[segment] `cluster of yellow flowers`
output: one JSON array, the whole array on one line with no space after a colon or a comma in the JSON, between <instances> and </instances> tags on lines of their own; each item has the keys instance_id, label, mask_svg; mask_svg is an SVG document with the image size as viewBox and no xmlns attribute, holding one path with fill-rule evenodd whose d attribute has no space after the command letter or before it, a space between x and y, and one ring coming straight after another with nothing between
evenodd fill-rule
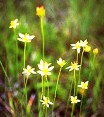
<instances>
[{"instance_id":1,"label":"cluster of yellow flowers","mask_svg":"<svg viewBox=\"0 0 104 117\"><path fill-rule=\"evenodd\" d=\"M88 42L87 40L83 41L81 39L79 43L79 41L75 44L71 44L72 48L72 49L76 49L79 54L81 49L81 46L84 50L88 45L87 46Z\"/></svg>"},{"instance_id":2,"label":"cluster of yellow flowers","mask_svg":"<svg viewBox=\"0 0 104 117\"><path fill-rule=\"evenodd\" d=\"M22 74L23 74L28 77L29 76L31 75L29 74L35 74L37 73L41 75L42 76L46 76L51 75L51 71L53 70L54 66L49 66L52 64L50 63L45 62L47 61L40 60L40 63L38 65L39 70L36 73L35 68L33 68L29 65L28 64L26 68L23 68L23 70ZM91 48L88 44L88 41L87 40L83 41L81 40L79 41L75 44L71 44L72 48L72 49L76 49L78 54L81 52L81 48L84 50L82 51L88 52L92 49ZM19 33L19 38L16 39L25 43L31 42L32 38L33 40L35 36L34 35L30 35L26 33L25 34ZM36 15L40 17L38 18L43 18L45 15L45 10L43 6L39 7L37 7L36 10ZM69 71L76 70L78 71L81 65L78 65L78 63L74 61L75 62L71 62L71 65L65 69L69 69ZM49 97L47 97L43 96L42 99L44 100L40 100L44 106L49 107L49 105L53 105L54 104L50 101ZM11 20L9 28L14 28L14 29L19 25L18 20L19 19L16 19L12 21ZM88 81L84 82L81 81L81 84L77 86L84 90L88 89ZM57 60L57 63L60 67L61 69L66 63L66 61L64 60L61 59L63 58L59 58L59 60ZM77 100L77 96L73 95L75 96L71 96L71 103L73 104L81 101L78 98ZM98 50L97 48L93 50L94 55L97 55L98 54Z\"/></svg>"}]
</instances>

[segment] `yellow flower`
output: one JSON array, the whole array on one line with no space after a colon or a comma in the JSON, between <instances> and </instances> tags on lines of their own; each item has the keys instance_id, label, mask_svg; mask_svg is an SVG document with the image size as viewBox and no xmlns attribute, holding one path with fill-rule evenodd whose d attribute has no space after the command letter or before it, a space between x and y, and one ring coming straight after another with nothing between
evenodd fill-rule
<instances>
[{"instance_id":1,"label":"yellow flower","mask_svg":"<svg viewBox=\"0 0 104 117\"><path fill-rule=\"evenodd\" d=\"M45 16L45 11L44 6L42 6L38 7L40 6L36 7L36 15L40 17L40 18Z\"/></svg>"},{"instance_id":2,"label":"yellow flower","mask_svg":"<svg viewBox=\"0 0 104 117\"><path fill-rule=\"evenodd\" d=\"M80 40L80 46L82 47L86 47L88 43L88 41L86 40L84 41Z\"/></svg>"},{"instance_id":3,"label":"yellow flower","mask_svg":"<svg viewBox=\"0 0 104 117\"><path fill-rule=\"evenodd\" d=\"M31 74L36 74L35 70L34 72L35 68L33 68L29 65L27 65L27 68L23 68L23 70L22 74L26 75L24 76L29 76Z\"/></svg>"},{"instance_id":4,"label":"yellow flower","mask_svg":"<svg viewBox=\"0 0 104 117\"><path fill-rule=\"evenodd\" d=\"M80 87L83 89L88 89L88 81L84 82L82 82L80 83L82 84L77 86Z\"/></svg>"},{"instance_id":5,"label":"yellow flower","mask_svg":"<svg viewBox=\"0 0 104 117\"><path fill-rule=\"evenodd\" d=\"M71 61L71 66L70 66L65 69L69 69L69 71L75 70L79 70L80 64L79 66L77 62L72 63Z\"/></svg>"},{"instance_id":6,"label":"yellow flower","mask_svg":"<svg viewBox=\"0 0 104 117\"><path fill-rule=\"evenodd\" d=\"M98 52L98 48L94 48L96 49L93 49L93 54L96 55L97 55L99 51Z\"/></svg>"},{"instance_id":7,"label":"yellow flower","mask_svg":"<svg viewBox=\"0 0 104 117\"><path fill-rule=\"evenodd\" d=\"M79 41L75 44L71 44L72 48L72 49L76 49L79 54L80 52L81 46L79 42Z\"/></svg>"},{"instance_id":8,"label":"yellow flower","mask_svg":"<svg viewBox=\"0 0 104 117\"><path fill-rule=\"evenodd\" d=\"M85 52L90 52L91 50L91 46L89 46L87 45L84 49Z\"/></svg>"},{"instance_id":9,"label":"yellow flower","mask_svg":"<svg viewBox=\"0 0 104 117\"><path fill-rule=\"evenodd\" d=\"M76 96L71 96L71 103L74 103L72 104L80 102L80 100L76 98L78 97Z\"/></svg>"},{"instance_id":10,"label":"yellow flower","mask_svg":"<svg viewBox=\"0 0 104 117\"><path fill-rule=\"evenodd\" d=\"M62 60L62 58L59 58L59 60L57 60L57 62L61 68L66 64L65 60Z\"/></svg>"},{"instance_id":11,"label":"yellow flower","mask_svg":"<svg viewBox=\"0 0 104 117\"><path fill-rule=\"evenodd\" d=\"M19 33L19 37L21 38L16 38L20 41L25 42L31 42L31 40L36 36L32 35L30 37L30 35L26 33L26 34Z\"/></svg>"},{"instance_id":12,"label":"yellow flower","mask_svg":"<svg viewBox=\"0 0 104 117\"><path fill-rule=\"evenodd\" d=\"M79 92L83 97L83 95L85 91L85 90L81 88L79 91Z\"/></svg>"},{"instance_id":13,"label":"yellow flower","mask_svg":"<svg viewBox=\"0 0 104 117\"><path fill-rule=\"evenodd\" d=\"M12 21L11 20L9 28L14 28L14 29L19 25L18 20L19 19L16 19Z\"/></svg>"},{"instance_id":14,"label":"yellow flower","mask_svg":"<svg viewBox=\"0 0 104 117\"><path fill-rule=\"evenodd\" d=\"M51 63L43 62L43 59L42 61L41 59L40 64L38 64L38 66L40 70L36 72L38 72L41 76L43 76L46 75L44 76L51 75L51 72L50 72L54 67L55 66L48 67L52 64Z\"/></svg>"},{"instance_id":15,"label":"yellow flower","mask_svg":"<svg viewBox=\"0 0 104 117\"><path fill-rule=\"evenodd\" d=\"M44 106L49 107L49 105L53 105L52 101L51 103L48 97L43 96L43 100L40 100Z\"/></svg>"}]
</instances>

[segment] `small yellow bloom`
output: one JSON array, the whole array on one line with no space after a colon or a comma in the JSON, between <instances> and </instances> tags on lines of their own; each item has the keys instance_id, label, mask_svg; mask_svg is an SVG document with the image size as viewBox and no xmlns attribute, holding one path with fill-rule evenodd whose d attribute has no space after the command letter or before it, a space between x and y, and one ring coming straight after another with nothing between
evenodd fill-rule
<instances>
[{"instance_id":1,"label":"small yellow bloom","mask_svg":"<svg viewBox=\"0 0 104 117\"><path fill-rule=\"evenodd\" d=\"M41 59L40 64L38 64L38 66L40 70L36 72L38 72L41 76L43 76L46 75L44 76L51 75L51 72L50 72L54 67L55 66L48 67L52 64L51 63L43 62L43 59L42 61Z\"/></svg>"},{"instance_id":2,"label":"small yellow bloom","mask_svg":"<svg viewBox=\"0 0 104 117\"><path fill-rule=\"evenodd\" d=\"M80 83L82 84L77 86L80 87L83 89L88 89L88 81L84 82L82 82Z\"/></svg>"},{"instance_id":3,"label":"small yellow bloom","mask_svg":"<svg viewBox=\"0 0 104 117\"><path fill-rule=\"evenodd\" d=\"M18 20L19 19L14 19L16 20L12 20L10 23L9 29L10 28L14 28L14 29L19 25Z\"/></svg>"},{"instance_id":4,"label":"small yellow bloom","mask_svg":"<svg viewBox=\"0 0 104 117\"><path fill-rule=\"evenodd\" d=\"M33 68L29 65L27 65L27 68L23 68L23 70L22 74L23 74L28 77L31 73L34 74L36 74L35 70L34 72L35 68Z\"/></svg>"},{"instance_id":5,"label":"small yellow bloom","mask_svg":"<svg viewBox=\"0 0 104 117\"><path fill-rule=\"evenodd\" d=\"M88 43L88 41L86 40L84 41L80 40L80 46L82 47L86 47Z\"/></svg>"},{"instance_id":6,"label":"small yellow bloom","mask_svg":"<svg viewBox=\"0 0 104 117\"><path fill-rule=\"evenodd\" d=\"M89 46L87 45L84 49L85 52L90 52L91 50L91 46Z\"/></svg>"},{"instance_id":7,"label":"small yellow bloom","mask_svg":"<svg viewBox=\"0 0 104 117\"><path fill-rule=\"evenodd\" d=\"M62 58L59 58L59 60L57 60L57 62L61 68L66 64L65 60L62 60Z\"/></svg>"},{"instance_id":8,"label":"small yellow bloom","mask_svg":"<svg viewBox=\"0 0 104 117\"><path fill-rule=\"evenodd\" d=\"M93 54L96 55L97 55L99 51L98 52L98 48L94 48L96 49L93 49Z\"/></svg>"},{"instance_id":9,"label":"small yellow bloom","mask_svg":"<svg viewBox=\"0 0 104 117\"><path fill-rule=\"evenodd\" d=\"M76 96L71 96L71 103L74 104L80 102L80 100L76 98L78 97Z\"/></svg>"},{"instance_id":10,"label":"small yellow bloom","mask_svg":"<svg viewBox=\"0 0 104 117\"><path fill-rule=\"evenodd\" d=\"M72 48L72 49L76 49L79 54L80 52L81 46L79 42L79 41L75 44L71 44Z\"/></svg>"},{"instance_id":11,"label":"small yellow bloom","mask_svg":"<svg viewBox=\"0 0 104 117\"><path fill-rule=\"evenodd\" d=\"M40 18L45 16L45 11L44 6L42 6L38 7L40 6L36 7L36 15L40 17Z\"/></svg>"},{"instance_id":12,"label":"small yellow bloom","mask_svg":"<svg viewBox=\"0 0 104 117\"><path fill-rule=\"evenodd\" d=\"M69 71L75 70L79 70L80 64L79 66L77 62L72 63L71 61L71 66L70 66L65 69L69 69Z\"/></svg>"},{"instance_id":13,"label":"small yellow bloom","mask_svg":"<svg viewBox=\"0 0 104 117\"><path fill-rule=\"evenodd\" d=\"M43 96L43 100L40 100L44 106L49 107L49 105L53 105L52 101L51 103L48 97Z\"/></svg>"},{"instance_id":14,"label":"small yellow bloom","mask_svg":"<svg viewBox=\"0 0 104 117\"><path fill-rule=\"evenodd\" d=\"M26 33L26 34L19 33L19 37L21 38L16 38L20 41L25 42L31 42L31 40L36 36L32 35L30 37L30 35Z\"/></svg>"}]
</instances>

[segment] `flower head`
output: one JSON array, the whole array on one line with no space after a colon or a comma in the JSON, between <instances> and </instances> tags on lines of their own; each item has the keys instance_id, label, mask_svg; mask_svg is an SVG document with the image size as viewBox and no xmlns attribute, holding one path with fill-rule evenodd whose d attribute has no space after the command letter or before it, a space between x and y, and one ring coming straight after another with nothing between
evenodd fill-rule
<instances>
[{"instance_id":1,"label":"flower head","mask_svg":"<svg viewBox=\"0 0 104 117\"><path fill-rule=\"evenodd\" d=\"M19 19L14 19L16 20L12 20L10 23L9 29L10 28L14 28L14 29L19 25L18 20Z\"/></svg>"},{"instance_id":2,"label":"flower head","mask_svg":"<svg viewBox=\"0 0 104 117\"><path fill-rule=\"evenodd\" d=\"M82 47L86 47L88 43L88 41L86 40L84 41L80 40L80 46Z\"/></svg>"},{"instance_id":3,"label":"flower head","mask_svg":"<svg viewBox=\"0 0 104 117\"><path fill-rule=\"evenodd\" d=\"M79 42L79 41L75 44L71 44L72 48L72 49L76 49L79 54L80 52L81 46Z\"/></svg>"},{"instance_id":4,"label":"flower head","mask_svg":"<svg viewBox=\"0 0 104 117\"><path fill-rule=\"evenodd\" d=\"M80 102L80 100L76 98L78 97L76 96L71 96L71 103L74 103L72 104Z\"/></svg>"},{"instance_id":5,"label":"flower head","mask_svg":"<svg viewBox=\"0 0 104 117\"><path fill-rule=\"evenodd\" d=\"M59 58L59 60L57 60L57 62L61 68L66 64L65 60L62 60L62 58Z\"/></svg>"},{"instance_id":6,"label":"flower head","mask_svg":"<svg viewBox=\"0 0 104 117\"><path fill-rule=\"evenodd\" d=\"M36 74L35 70L34 72L35 68L33 68L29 65L27 65L27 68L23 68L23 70L22 74L23 74L28 77L30 74Z\"/></svg>"},{"instance_id":7,"label":"flower head","mask_svg":"<svg viewBox=\"0 0 104 117\"><path fill-rule=\"evenodd\" d=\"M71 61L71 66L70 66L65 69L69 69L69 71L75 70L79 70L80 64L79 66L77 62L72 63Z\"/></svg>"},{"instance_id":8,"label":"flower head","mask_svg":"<svg viewBox=\"0 0 104 117\"><path fill-rule=\"evenodd\" d=\"M48 97L43 96L43 100L40 100L44 106L49 107L49 105L53 105L52 101L51 103Z\"/></svg>"},{"instance_id":9,"label":"flower head","mask_svg":"<svg viewBox=\"0 0 104 117\"><path fill-rule=\"evenodd\" d=\"M42 60L41 60L39 65L38 63L38 66L40 70L36 72L39 72L37 73L41 74L41 76L43 76L46 75L44 76L51 75L51 72L50 72L54 67L55 66L48 67L52 64L50 63L45 62Z\"/></svg>"},{"instance_id":10,"label":"flower head","mask_svg":"<svg viewBox=\"0 0 104 117\"><path fill-rule=\"evenodd\" d=\"M77 86L80 87L83 89L88 89L88 81L84 82L82 82L80 83L82 84Z\"/></svg>"},{"instance_id":11,"label":"flower head","mask_svg":"<svg viewBox=\"0 0 104 117\"><path fill-rule=\"evenodd\" d=\"M90 52L91 50L91 46L89 46L87 45L84 49L85 52Z\"/></svg>"},{"instance_id":12,"label":"flower head","mask_svg":"<svg viewBox=\"0 0 104 117\"><path fill-rule=\"evenodd\" d=\"M93 49L93 54L96 55L98 54L98 48L94 48L96 49Z\"/></svg>"},{"instance_id":13,"label":"flower head","mask_svg":"<svg viewBox=\"0 0 104 117\"><path fill-rule=\"evenodd\" d=\"M38 7L40 6L36 7L36 15L40 17L40 18L45 16L45 11L44 6L42 6Z\"/></svg>"},{"instance_id":14,"label":"flower head","mask_svg":"<svg viewBox=\"0 0 104 117\"><path fill-rule=\"evenodd\" d=\"M20 41L25 42L31 42L31 40L36 36L32 35L30 37L30 35L26 33L26 34L19 33L19 37L21 37L17 39Z\"/></svg>"}]
</instances>

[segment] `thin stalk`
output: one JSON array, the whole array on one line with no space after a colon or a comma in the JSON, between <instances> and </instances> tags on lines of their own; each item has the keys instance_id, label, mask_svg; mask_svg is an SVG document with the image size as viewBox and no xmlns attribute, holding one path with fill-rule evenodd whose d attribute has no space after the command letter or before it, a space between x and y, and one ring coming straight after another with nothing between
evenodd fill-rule
<instances>
[{"instance_id":1,"label":"thin stalk","mask_svg":"<svg viewBox=\"0 0 104 117\"><path fill-rule=\"evenodd\" d=\"M39 111L39 115L38 115L39 117L44 117L44 112L45 112L44 109L42 108L41 102L40 102L41 96L40 93L38 92L38 111ZM43 110L42 109L43 109Z\"/></svg>"},{"instance_id":2,"label":"thin stalk","mask_svg":"<svg viewBox=\"0 0 104 117\"><path fill-rule=\"evenodd\" d=\"M74 71L74 97L76 93L76 81L75 70Z\"/></svg>"},{"instance_id":3,"label":"thin stalk","mask_svg":"<svg viewBox=\"0 0 104 117\"><path fill-rule=\"evenodd\" d=\"M67 112L69 103L70 97L71 95L72 87L74 79L73 79L71 83L71 85L69 89L70 90L69 93L67 103L66 105L65 116L66 117Z\"/></svg>"},{"instance_id":4,"label":"thin stalk","mask_svg":"<svg viewBox=\"0 0 104 117\"><path fill-rule=\"evenodd\" d=\"M81 103L80 106L80 110L79 117L81 117L81 113L82 107L83 95L82 93Z\"/></svg>"},{"instance_id":5,"label":"thin stalk","mask_svg":"<svg viewBox=\"0 0 104 117\"><path fill-rule=\"evenodd\" d=\"M82 65L83 57L84 51L84 47L81 55L80 67L79 72L79 80L80 82L80 77Z\"/></svg>"},{"instance_id":6,"label":"thin stalk","mask_svg":"<svg viewBox=\"0 0 104 117\"><path fill-rule=\"evenodd\" d=\"M41 79L42 77L42 89L41 100L43 98L44 92L44 80L42 75Z\"/></svg>"},{"instance_id":7,"label":"thin stalk","mask_svg":"<svg viewBox=\"0 0 104 117\"><path fill-rule=\"evenodd\" d=\"M73 104L72 107L71 117L73 117L73 115L75 104Z\"/></svg>"},{"instance_id":8,"label":"thin stalk","mask_svg":"<svg viewBox=\"0 0 104 117\"><path fill-rule=\"evenodd\" d=\"M27 86L28 76L26 77L24 77L24 81L25 85L24 83L25 87L25 95L26 107L27 107ZM26 110L26 117L27 117L28 111L27 113L27 109Z\"/></svg>"},{"instance_id":9,"label":"thin stalk","mask_svg":"<svg viewBox=\"0 0 104 117\"><path fill-rule=\"evenodd\" d=\"M45 117L49 117L47 115L47 106L46 108L45 111L46 109L45 113Z\"/></svg>"},{"instance_id":10,"label":"thin stalk","mask_svg":"<svg viewBox=\"0 0 104 117\"><path fill-rule=\"evenodd\" d=\"M18 42L16 38L16 78L18 78Z\"/></svg>"},{"instance_id":11,"label":"thin stalk","mask_svg":"<svg viewBox=\"0 0 104 117\"><path fill-rule=\"evenodd\" d=\"M16 38L15 43L15 68L16 78L18 78L18 40ZM14 35L16 35L15 28L14 30Z\"/></svg>"},{"instance_id":12,"label":"thin stalk","mask_svg":"<svg viewBox=\"0 0 104 117\"><path fill-rule=\"evenodd\" d=\"M5 75L9 83L9 81L8 76L6 71L0 59L0 64Z\"/></svg>"},{"instance_id":13,"label":"thin stalk","mask_svg":"<svg viewBox=\"0 0 104 117\"><path fill-rule=\"evenodd\" d=\"M81 79L81 74L82 64L84 51L84 47L81 55L81 58L79 70L79 74L78 85ZM77 95L78 92L78 87L76 93Z\"/></svg>"},{"instance_id":14,"label":"thin stalk","mask_svg":"<svg viewBox=\"0 0 104 117\"><path fill-rule=\"evenodd\" d=\"M77 51L77 56L76 61L78 64L78 53Z\"/></svg>"},{"instance_id":15,"label":"thin stalk","mask_svg":"<svg viewBox=\"0 0 104 117\"><path fill-rule=\"evenodd\" d=\"M54 99L52 109L52 117L53 117L53 111L55 104L54 106L55 102L56 96L58 85L59 80L62 68L63 67L60 67L59 74L58 74L56 86L55 91Z\"/></svg>"},{"instance_id":16,"label":"thin stalk","mask_svg":"<svg viewBox=\"0 0 104 117\"><path fill-rule=\"evenodd\" d=\"M48 93L47 95L49 98L49 84L47 76L46 75L46 80L48 89Z\"/></svg>"},{"instance_id":17,"label":"thin stalk","mask_svg":"<svg viewBox=\"0 0 104 117\"><path fill-rule=\"evenodd\" d=\"M24 67L25 69L25 65L26 57L26 43L25 41L24 48Z\"/></svg>"},{"instance_id":18,"label":"thin stalk","mask_svg":"<svg viewBox=\"0 0 104 117\"><path fill-rule=\"evenodd\" d=\"M24 83L25 87L25 92L26 104L27 106L27 87L28 75L25 79L24 77L24 81L25 85Z\"/></svg>"},{"instance_id":19,"label":"thin stalk","mask_svg":"<svg viewBox=\"0 0 104 117\"><path fill-rule=\"evenodd\" d=\"M44 59L44 34L43 21L43 16L41 19L40 17L41 27L42 39L43 52L43 61Z\"/></svg>"}]
</instances>

